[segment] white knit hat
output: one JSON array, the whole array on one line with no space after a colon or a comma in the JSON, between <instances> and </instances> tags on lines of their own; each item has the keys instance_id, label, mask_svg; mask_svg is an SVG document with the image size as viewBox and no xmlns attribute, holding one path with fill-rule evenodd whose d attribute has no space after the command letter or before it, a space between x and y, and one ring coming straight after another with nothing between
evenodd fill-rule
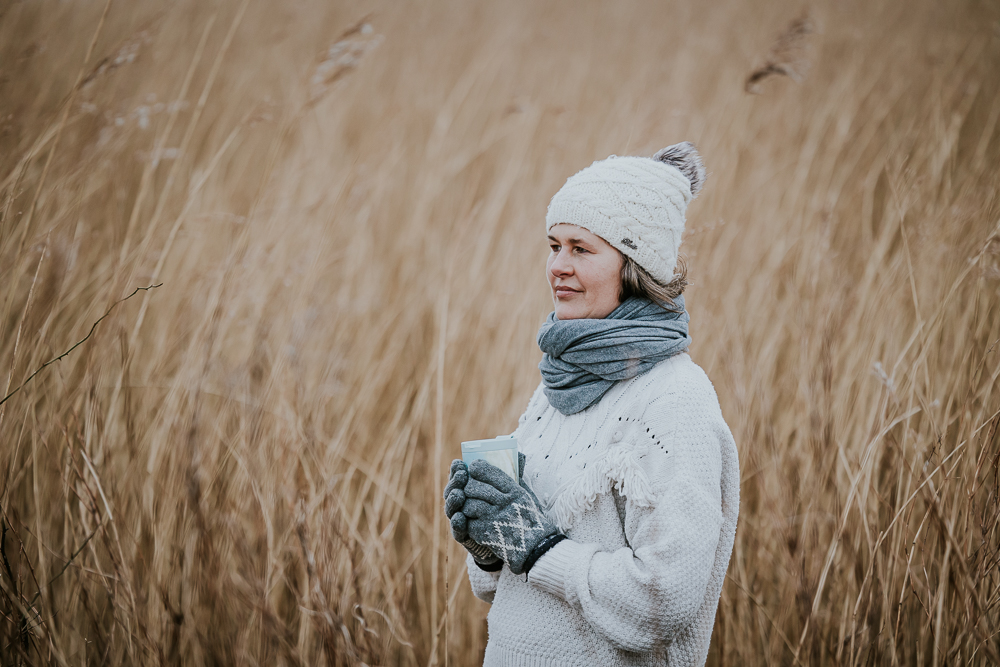
<instances>
[{"instance_id":1,"label":"white knit hat","mask_svg":"<svg viewBox=\"0 0 1000 667\"><path fill-rule=\"evenodd\" d=\"M633 259L658 281L665 285L672 280L683 233L687 205L700 191L705 178L705 170L699 154L691 143L683 142L663 149L651 158L610 156L572 175L550 201L546 217L546 230L562 222L582 227L599 236L621 252Z\"/></svg>"}]
</instances>

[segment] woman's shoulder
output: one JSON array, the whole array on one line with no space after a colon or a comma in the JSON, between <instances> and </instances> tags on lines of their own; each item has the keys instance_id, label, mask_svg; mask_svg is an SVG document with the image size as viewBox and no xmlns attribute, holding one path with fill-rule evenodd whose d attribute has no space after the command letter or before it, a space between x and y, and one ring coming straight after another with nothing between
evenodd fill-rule
<instances>
[{"instance_id":1,"label":"woman's shoulder","mask_svg":"<svg viewBox=\"0 0 1000 667\"><path fill-rule=\"evenodd\" d=\"M598 451L606 451L611 464L607 476L611 480L630 480L624 483L630 501L641 506L652 506L657 495L681 479L718 479L721 474L723 450L733 438L721 414L715 390L706 373L684 352L661 362L648 372L623 384L621 394L611 400L605 422L610 426L597 435ZM596 471L601 473L605 470L597 466Z\"/></svg>"},{"instance_id":2,"label":"woman's shoulder","mask_svg":"<svg viewBox=\"0 0 1000 667\"><path fill-rule=\"evenodd\" d=\"M626 391L633 406L691 406L703 404L718 409L718 399L714 386L703 369L691 359L690 355L685 352L671 357L657 364L647 373L634 379Z\"/></svg>"}]
</instances>

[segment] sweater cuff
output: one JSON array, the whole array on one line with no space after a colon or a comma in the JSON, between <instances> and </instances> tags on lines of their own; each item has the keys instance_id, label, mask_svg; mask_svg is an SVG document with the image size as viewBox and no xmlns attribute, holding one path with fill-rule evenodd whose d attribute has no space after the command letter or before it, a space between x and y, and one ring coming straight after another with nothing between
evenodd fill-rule
<instances>
[{"instance_id":1,"label":"sweater cuff","mask_svg":"<svg viewBox=\"0 0 1000 667\"><path fill-rule=\"evenodd\" d=\"M522 572L529 573L530 570L539 559L552 548L560 542L568 539L566 535L556 532L542 539L538 544L528 555L523 564Z\"/></svg>"},{"instance_id":2,"label":"sweater cuff","mask_svg":"<svg viewBox=\"0 0 1000 667\"><path fill-rule=\"evenodd\" d=\"M497 559L491 562L481 562L473 556L473 560L480 570L487 572L497 572L501 570L504 564L503 560Z\"/></svg>"},{"instance_id":3,"label":"sweater cuff","mask_svg":"<svg viewBox=\"0 0 1000 667\"><path fill-rule=\"evenodd\" d=\"M591 549L570 539L564 539L547 551L533 566L528 576L528 581L537 588L570 602L575 596L572 591L571 578L579 569L587 567L587 557Z\"/></svg>"}]
</instances>

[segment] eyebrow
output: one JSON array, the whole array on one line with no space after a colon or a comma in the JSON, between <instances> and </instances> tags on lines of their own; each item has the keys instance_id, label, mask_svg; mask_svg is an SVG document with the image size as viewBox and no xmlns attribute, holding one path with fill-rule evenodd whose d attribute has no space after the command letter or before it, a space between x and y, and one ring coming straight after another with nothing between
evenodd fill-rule
<instances>
[{"instance_id":1,"label":"eyebrow","mask_svg":"<svg viewBox=\"0 0 1000 667\"><path fill-rule=\"evenodd\" d=\"M568 239L568 243L579 245L591 245L585 241L581 239L575 238ZM558 243L558 239L555 238L549 234L548 239Z\"/></svg>"}]
</instances>

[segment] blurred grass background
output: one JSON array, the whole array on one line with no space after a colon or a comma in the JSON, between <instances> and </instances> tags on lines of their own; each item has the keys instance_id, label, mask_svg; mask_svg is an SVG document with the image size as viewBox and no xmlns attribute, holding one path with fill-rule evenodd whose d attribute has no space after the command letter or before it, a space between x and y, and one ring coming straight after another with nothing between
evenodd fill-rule
<instances>
[{"instance_id":1,"label":"blurred grass background","mask_svg":"<svg viewBox=\"0 0 1000 667\"><path fill-rule=\"evenodd\" d=\"M995 664L1000 658L1000 475L1000 233L1000 7L988 0L684 2L259 2L7 0L0 6L0 389L0 452L2 664L478 664L485 647L487 606L470 595L461 549L447 536L438 498L459 440L510 432L539 378L534 332L551 307L543 274L545 205L567 176L611 153L645 155L681 139L696 142L710 171L705 191L690 208L686 238L694 358L711 376L742 455L742 505L736 547L721 599L709 662L713 665ZM82 339L110 308L88 341L17 390L37 368Z\"/></svg>"}]
</instances>

